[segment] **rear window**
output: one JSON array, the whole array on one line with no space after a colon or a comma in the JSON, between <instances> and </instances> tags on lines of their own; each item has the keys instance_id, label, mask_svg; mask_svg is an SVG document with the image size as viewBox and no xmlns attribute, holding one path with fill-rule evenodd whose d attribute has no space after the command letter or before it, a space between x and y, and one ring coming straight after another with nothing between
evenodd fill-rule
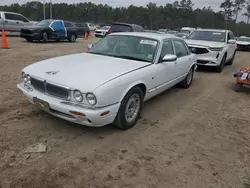
<instances>
[{"instance_id":1,"label":"rear window","mask_svg":"<svg viewBox=\"0 0 250 188\"><path fill-rule=\"evenodd\" d=\"M127 25L117 24L113 24L110 29L114 32L132 32L133 31L131 26Z\"/></svg>"}]
</instances>

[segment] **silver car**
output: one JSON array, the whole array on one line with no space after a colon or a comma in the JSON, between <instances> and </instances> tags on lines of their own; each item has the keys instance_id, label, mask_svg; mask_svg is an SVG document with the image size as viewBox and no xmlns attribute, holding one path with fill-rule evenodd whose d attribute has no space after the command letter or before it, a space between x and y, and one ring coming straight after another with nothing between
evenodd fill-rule
<instances>
[{"instance_id":1,"label":"silver car","mask_svg":"<svg viewBox=\"0 0 250 188\"><path fill-rule=\"evenodd\" d=\"M20 14L11 12L6 12L0 11L0 28L4 28L7 31L19 32L23 27L32 25L36 23L38 22L31 21L27 19L27 18Z\"/></svg>"}]
</instances>

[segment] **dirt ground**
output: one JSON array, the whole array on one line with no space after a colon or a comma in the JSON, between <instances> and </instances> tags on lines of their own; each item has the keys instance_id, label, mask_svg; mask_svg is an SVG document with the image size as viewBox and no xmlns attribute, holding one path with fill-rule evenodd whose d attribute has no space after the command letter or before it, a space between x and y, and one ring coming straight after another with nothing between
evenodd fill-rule
<instances>
[{"instance_id":1,"label":"dirt ground","mask_svg":"<svg viewBox=\"0 0 250 188\"><path fill-rule=\"evenodd\" d=\"M236 68L249 66L250 52L237 52L234 64L230 67L225 67L222 73L216 73L210 70L197 71L193 84L188 90L173 88L145 103L141 118L135 127L127 131L121 131L111 126L107 126L99 128L89 128L64 121L43 112L31 105L16 87L21 80L21 72L22 68L37 61L60 55L86 51L88 43L92 43L94 38L84 41L79 38L77 43L52 43L46 44L28 43L18 38L8 38L10 49L6 50L0 49L0 77L1 83L0 94L0 188L122 188L250 188L250 94L248 90L238 93L233 91L234 80L233 73ZM47 149L45 153L27 153L26 149L38 143L46 145Z\"/></svg>"}]
</instances>

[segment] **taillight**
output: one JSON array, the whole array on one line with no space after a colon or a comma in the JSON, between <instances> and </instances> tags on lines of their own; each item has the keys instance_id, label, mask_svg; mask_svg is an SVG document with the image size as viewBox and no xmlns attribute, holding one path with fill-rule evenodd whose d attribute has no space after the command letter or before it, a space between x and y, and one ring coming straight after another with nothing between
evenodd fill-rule
<instances>
[{"instance_id":1,"label":"taillight","mask_svg":"<svg viewBox=\"0 0 250 188\"><path fill-rule=\"evenodd\" d=\"M113 32L110 28L108 31L108 33L112 33Z\"/></svg>"}]
</instances>

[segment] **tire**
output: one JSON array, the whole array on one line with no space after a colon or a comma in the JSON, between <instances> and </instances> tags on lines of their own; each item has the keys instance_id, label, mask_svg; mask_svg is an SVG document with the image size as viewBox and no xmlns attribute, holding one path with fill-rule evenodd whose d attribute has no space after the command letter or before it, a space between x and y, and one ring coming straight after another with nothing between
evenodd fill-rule
<instances>
[{"instance_id":1,"label":"tire","mask_svg":"<svg viewBox=\"0 0 250 188\"><path fill-rule=\"evenodd\" d=\"M122 101L118 112L114 122L113 123L116 127L122 130L127 130L133 127L137 122L139 118L142 106L143 99L144 95L142 91L139 87L133 87L125 96ZM132 108L132 112L130 111L131 105L137 105ZM135 116L133 117L129 117L130 115ZM126 118L126 114L127 112L127 116Z\"/></svg>"},{"instance_id":2,"label":"tire","mask_svg":"<svg viewBox=\"0 0 250 188\"><path fill-rule=\"evenodd\" d=\"M26 38L27 43L28 42L32 42L33 40L29 38Z\"/></svg>"},{"instance_id":3,"label":"tire","mask_svg":"<svg viewBox=\"0 0 250 188\"><path fill-rule=\"evenodd\" d=\"M232 58L231 59L227 64L227 65L231 66L233 64L235 57L236 51L235 51Z\"/></svg>"},{"instance_id":4,"label":"tire","mask_svg":"<svg viewBox=\"0 0 250 188\"><path fill-rule=\"evenodd\" d=\"M70 40L68 41L72 43L76 42L76 35L74 34L72 34L70 35L68 40Z\"/></svg>"},{"instance_id":5,"label":"tire","mask_svg":"<svg viewBox=\"0 0 250 188\"><path fill-rule=\"evenodd\" d=\"M55 40L57 41L55 42L60 42L60 38L59 38Z\"/></svg>"},{"instance_id":6,"label":"tire","mask_svg":"<svg viewBox=\"0 0 250 188\"><path fill-rule=\"evenodd\" d=\"M49 39L48 34L45 32L43 32L42 35L42 39L43 43L47 43Z\"/></svg>"},{"instance_id":7,"label":"tire","mask_svg":"<svg viewBox=\"0 0 250 188\"><path fill-rule=\"evenodd\" d=\"M223 57L223 58L219 66L216 67L216 72L221 73L223 69L226 62L226 56L227 58L226 53Z\"/></svg>"},{"instance_id":8,"label":"tire","mask_svg":"<svg viewBox=\"0 0 250 188\"><path fill-rule=\"evenodd\" d=\"M189 71L187 75L183 81L178 84L179 87L184 88L186 89L190 87L193 81L194 69L194 67L192 67Z\"/></svg>"},{"instance_id":9,"label":"tire","mask_svg":"<svg viewBox=\"0 0 250 188\"><path fill-rule=\"evenodd\" d=\"M241 85L239 83L235 83L234 87L234 91L237 92L239 92L241 88Z\"/></svg>"}]
</instances>

